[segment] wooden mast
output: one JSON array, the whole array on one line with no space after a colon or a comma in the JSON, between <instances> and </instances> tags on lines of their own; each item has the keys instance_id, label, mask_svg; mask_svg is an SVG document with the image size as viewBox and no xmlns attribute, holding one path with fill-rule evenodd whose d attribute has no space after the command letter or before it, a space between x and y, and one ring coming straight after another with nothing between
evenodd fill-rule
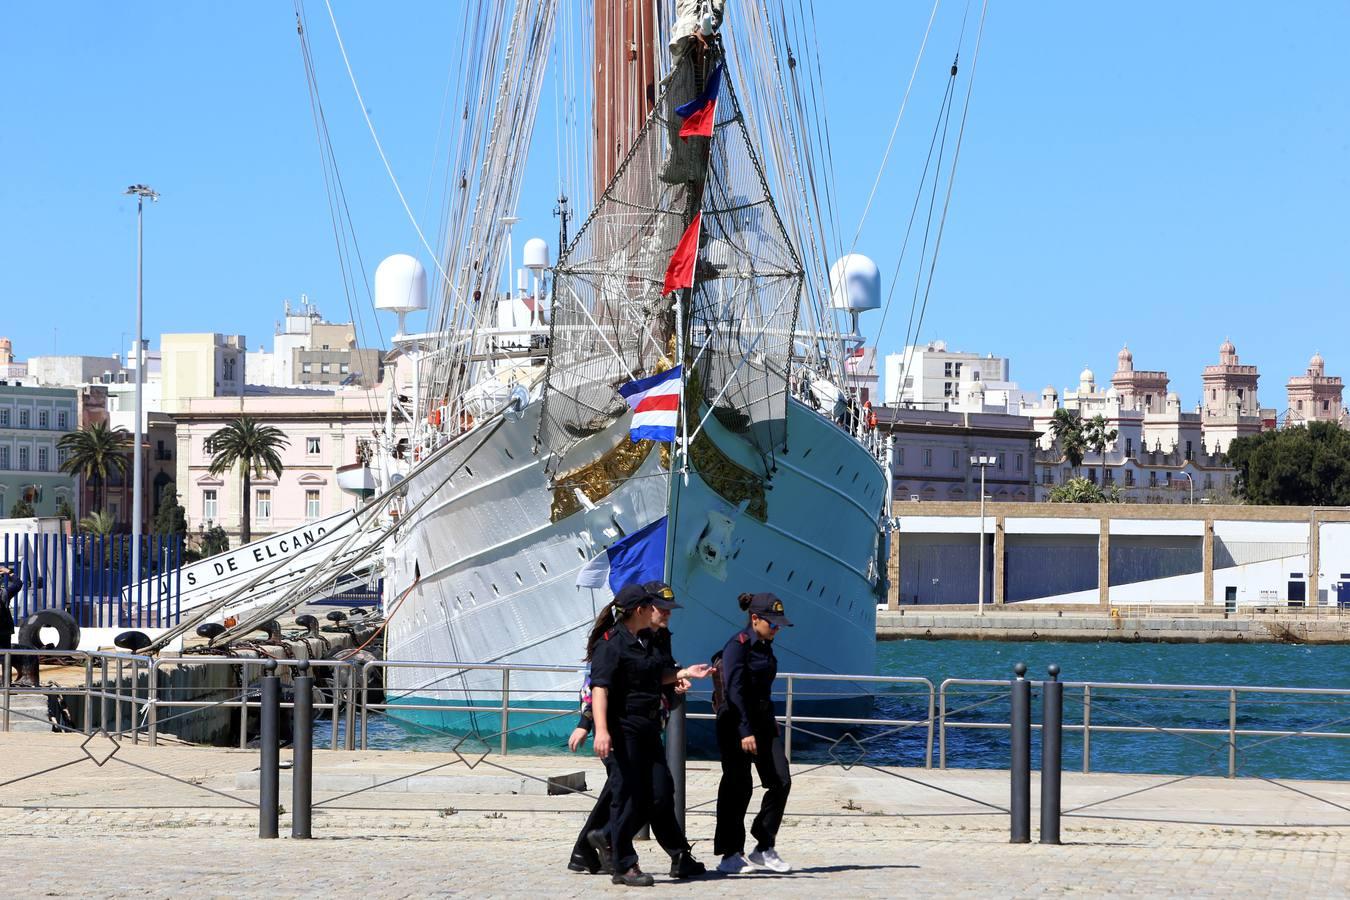
<instances>
[{"instance_id":1,"label":"wooden mast","mask_svg":"<svg viewBox=\"0 0 1350 900\"><path fill-rule=\"evenodd\" d=\"M661 0L596 0L595 23L594 100L594 197L598 200L607 187L655 103L659 68L658 52L664 49L658 38L658 8Z\"/></svg>"}]
</instances>

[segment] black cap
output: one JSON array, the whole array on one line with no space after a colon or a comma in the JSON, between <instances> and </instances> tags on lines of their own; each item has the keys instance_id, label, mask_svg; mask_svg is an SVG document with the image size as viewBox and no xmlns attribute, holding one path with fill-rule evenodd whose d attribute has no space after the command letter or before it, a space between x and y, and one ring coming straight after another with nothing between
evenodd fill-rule
<instances>
[{"instance_id":1,"label":"black cap","mask_svg":"<svg viewBox=\"0 0 1350 900\"><path fill-rule=\"evenodd\" d=\"M631 583L621 588L614 598L614 605L621 610L632 610L644 605L651 605L661 609L671 609L678 608L679 604L674 602L672 589L662 582L650 582L645 584Z\"/></svg>"},{"instance_id":2,"label":"black cap","mask_svg":"<svg viewBox=\"0 0 1350 900\"><path fill-rule=\"evenodd\" d=\"M675 601L673 589L666 583L660 580L644 583L643 588L649 594L651 604L660 609L673 609L682 608L680 604Z\"/></svg>"},{"instance_id":3,"label":"black cap","mask_svg":"<svg viewBox=\"0 0 1350 900\"><path fill-rule=\"evenodd\" d=\"M776 595L770 592L752 594L748 610L750 613L777 625L794 626L785 614L783 603Z\"/></svg>"}]
</instances>

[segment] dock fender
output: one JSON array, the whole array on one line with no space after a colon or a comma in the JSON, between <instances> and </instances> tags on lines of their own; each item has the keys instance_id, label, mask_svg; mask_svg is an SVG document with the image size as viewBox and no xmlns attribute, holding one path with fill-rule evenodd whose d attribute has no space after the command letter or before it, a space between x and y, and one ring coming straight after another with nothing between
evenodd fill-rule
<instances>
[{"instance_id":1,"label":"dock fender","mask_svg":"<svg viewBox=\"0 0 1350 900\"><path fill-rule=\"evenodd\" d=\"M51 608L37 611L28 617L21 626L18 635L18 642L40 649L52 649L66 651L74 650L79 646L80 632L79 625L69 613L62 609ZM41 639L41 632L46 629L54 629L57 633L56 642L51 644L44 643Z\"/></svg>"}]
</instances>

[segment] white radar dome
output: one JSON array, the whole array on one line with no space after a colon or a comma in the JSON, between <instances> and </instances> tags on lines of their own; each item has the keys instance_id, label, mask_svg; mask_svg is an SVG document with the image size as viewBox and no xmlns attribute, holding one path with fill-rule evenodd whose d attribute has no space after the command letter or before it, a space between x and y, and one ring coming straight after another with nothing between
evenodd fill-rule
<instances>
[{"instance_id":1,"label":"white radar dome","mask_svg":"<svg viewBox=\"0 0 1350 900\"><path fill-rule=\"evenodd\" d=\"M881 308L880 289L880 273L876 264L868 257L858 254L847 254L834 263L830 271L831 295L831 306L836 309L858 312Z\"/></svg>"},{"instance_id":2,"label":"white radar dome","mask_svg":"<svg viewBox=\"0 0 1350 900\"><path fill-rule=\"evenodd\" d=\"M408 254L395 254L384 259L379 265L375 274L375 305L377 309L402 313L428 309L426 269L418 260Z\"/></svg>"},{"instance_id":3,"label":"white radar dome","mask_svg":"<svg viewBox=\"0 0 1350 900\"><path fill-rule=\"evenodd\" d=\"M547 242L538 237L527 240L524 244L522 250L522 259L524 267L533 270L540 270L550 268L549 255Z\"/></svg>"}]
</instances>

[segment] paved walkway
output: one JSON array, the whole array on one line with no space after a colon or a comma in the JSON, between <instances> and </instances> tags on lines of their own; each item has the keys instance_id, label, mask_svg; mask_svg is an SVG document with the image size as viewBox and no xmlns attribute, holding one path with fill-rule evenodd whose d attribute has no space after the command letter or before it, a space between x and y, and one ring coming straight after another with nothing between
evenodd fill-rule
<instances>
[{"instance_id":1,"label":"paved walkway","mask_svg":"<svg viewBox=\"0 0 1350 900\"><path fill-rule=\"evenodd\" d=\"M315 841L257 840L256 791L246 789L256 752L122 744L100 769L80 748L81 736L0 734L0 862L10 896L140 895L149 896L508 896L529 892L553 898L622 890L597 877L570 874L563 865L590 798L549 795L537 778L584 772L593 790L600 770L590 757L495 756L464 761L450 754L379 751L316 755L316 800ZM1007 843L1005 772L796 767L792 800L778 849L799 868L788 876L759 874L675 884L660 876L655 893L675 891L701 897L727 894L1008 896L1047 894L1231 897L1339 897L1350 893L1350 783L1206 779L1066 774L1065 805L1102 818L1065 818L1063 846L1014 846ZM690 837L709 862L716 770L701 763L689 770ZM664 853L650 844L640 848L650 870L664 877ZM339 785L367 785L395 778L397 783L343 798ZM99 759L114 747L97 737L89 746ZM492 793L517 783L515 794ZM1176 820L1226 824L1171 824Z\"/></svg>"}]
</instances>

